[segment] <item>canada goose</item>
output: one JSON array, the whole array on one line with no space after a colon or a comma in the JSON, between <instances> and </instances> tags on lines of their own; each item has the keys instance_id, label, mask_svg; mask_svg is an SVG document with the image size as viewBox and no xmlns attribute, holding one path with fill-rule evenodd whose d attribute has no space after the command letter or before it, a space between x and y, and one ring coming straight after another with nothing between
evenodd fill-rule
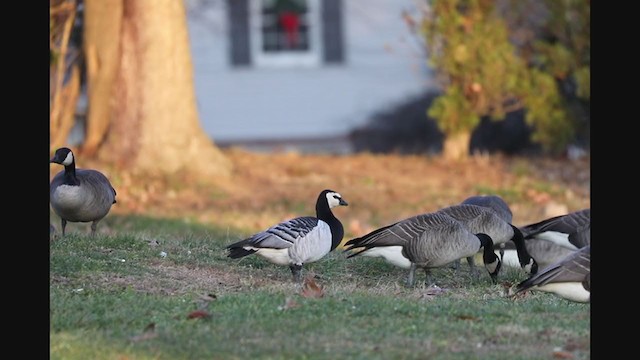
<instances>
[{"instance_id":1,"label":"canada goose","mask_svg":"<svg viewBox=\"0 0 640 360\"><path fill-rule=\"evenodd\" d=\"M495 195L478 195L469 197L462 201L461 204L467 204L481 206L489 208L495 211L500 218L509 223L512 223L513 217L512 212L506 201L499 196Z\"/></svg>"},{"instance_id":2,"label":"canada goose","mask_svg":"<svg viewBox=\"0 0 640 360\"><path fill-rule=\"evenodd\" d=\"M553 264L543 269L537 274L532 276L516 285L514 290L510 290L510 294L513 295L526 290L537 290L551 293L571 301L585 303L590 301L590 244L575 251L560 261Z\"/></svg>"},{"instance_id":3,"label":"canada goose","mask_svg":"<svg viewBox=\"0 0 640 360\"><path fill-rule=\"evenodd\" d=\"M500 267L500 262L493 249L493 242L490 236L483 234L473 234L468 228L445 213L437 212L418 215L375 230L361 237L349 240L345 245L345 252L354 249L365 248L358 252L350 252L348 259L357 255L374 256L381 256L394 265L404 268L409 268L409 275L407 281L407 286L413 286L415 278L415 269L420 266L425 272L427 285L432 285L430 269L440 267L460 258L472 256L484 247L483 261L494 283Z\"/></svg>"},{"instance_id":4,"label":"canada goose","mask_svg":"<svg viewBox=\"0 0 640 360\"><path fill-rule=\"evenodd\" d=\"M471 232L476 233L484 233L488 235L492 238L494 246L500 246L510 240L515 244L521 268L528 274L535 274L538 270L538 265L532 256L528 252L525 246L523 236L519 229L502 218L495 212L482 206L467 204L458 204L438 210L447 214L468 227ZM467 261L473 274L477 275L475 269L473 256L469 256Z\"/></svg>"},{"instance_id":5,"label":"canada goose","mask_svg":"<svg viewBox=\"0 0 640 360\"><path fill-rule=\"evenodd\" d=\"M572 250L576 250L590 244L590 208L585 209L558 216L552 217L535 223L519 227L526 241L538 239L548 240Z\"/></svg>"},{"instance_id":6,"label":"canada goose","mask_svg":"<svg viewBox=\"0 0 640 360\"><path fill-rule=\"evenodd\" d=\"M67 147L58 148L49 163L56 163L64 166L64 170L57 173L50 183L50 202L54 211L61 219L61 232L64 237L67 222L91 222L91 236L95 235L98 222L105 217L116 202L116 192L105 175L96 170L76 168L74 153Z\"/></svg>"},{"instance_id":7,"label":"canada goose","mask_svg":"<svg viewBox=\"0 0 640 360\"><path fill-rule=\"evenodd\" d=\"M535 259L539 269L544 268L558 261L571 254L576 251L547 240L541 239L537 239L533 240L525 240L524 243L528 253ZM517 256L517 252L515 246L512 242L507 242L504 251L504 255L501 259L503 266L520 268L520 264Z\"/></svg>"},{"instance_id":8,"label":"canada goose","mask_svg":"<svg viewBox=\"0 0 640 360\"><path fill-rule=\"evenodd\" d=\"M271 262L278 265L288 265L292 273L294 281L300 282L303 264L317 261L336 248L342 240L344 233L343 225L332 213L331 208L349 205L338 192L326 189L319 194L316 204L316 217L306 216L294 218L272 226L241 241L228 245L228 258L239 258L256 253Z\"/></svg>"},{"instance_id":9,"label":"canada goose","mask_svg":"<svg viewBox=\"0 0 640 360\"><path fill-rule=\"evenodd\" d=\"M461 204L467 204L481 206L492 209L498 216L504 220L509 223L513 223L513 215L511 210L506 201L499 196L495 195L478 195L469 197L461 202ZM504 250L507 243L501 243L497 245L501 257L501 261L505 262L504 261ZM457 270L459 261L454 264Z\"/></svg>"}]
</instances>

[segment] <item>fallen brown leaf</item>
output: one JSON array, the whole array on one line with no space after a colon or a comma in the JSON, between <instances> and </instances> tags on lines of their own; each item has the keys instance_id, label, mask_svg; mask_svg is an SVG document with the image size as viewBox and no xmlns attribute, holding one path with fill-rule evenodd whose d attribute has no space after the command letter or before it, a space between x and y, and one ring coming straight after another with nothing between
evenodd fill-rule
<instances>
[{"instance_id":1,"label":"fallen brown leaf","mask_svg":"<svg viewBox=\"0 0 640 360\"><path fill-rule=\"evenodd\" d=\"M323 286L316 283L312 276L307 276L304 280L302 289L300 295L306 298L320 298L324 296L324 291Z\"/></svg>"},{"instance_id":2,"label":"fallen brown leaf","mask_svg":"<svg viewBox=\"0 0 640 360\"><path fill-rule=\"evenodd\" d=\"M553 353L553 357L557 359L573 359L573 357L574 357L572 353L564 351L554 351Z\"/></svg>"},{"instance_id":3,"label":"fallen brown leaf","mask_svg":"<svg viewBox=\"0 0 640 360\"><path fill-rule=\"evenodd\" d=\"M210 313L204 310L197 310L188 314L187 319L207 318L209 318L211 317Z\"/></svg>"},{"instance_id":4,"label":"fallen brown leaf","mask_svg":"<svg viewBox=\"0 0 640 360\"><path fill-rule=\"evenodd\" d=\"M456 315L457 318L463 320L470 320L474 321L478 320L478 318L473 316L467 315Z\"/></svg>"}]
</instances>

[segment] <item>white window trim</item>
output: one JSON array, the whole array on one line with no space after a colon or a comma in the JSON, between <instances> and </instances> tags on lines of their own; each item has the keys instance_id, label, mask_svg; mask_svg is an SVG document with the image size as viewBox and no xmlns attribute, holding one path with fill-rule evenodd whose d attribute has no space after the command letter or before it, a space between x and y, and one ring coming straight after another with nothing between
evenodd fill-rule
<instances>
[{"instance_id":1,"label":"white window trim","mask_svg":"<svg viewBox=\"0 0 640 360\"><path fill-rule=\"evenodd\" d=\"M262 0L249 0L249 21L250 43L251 58L255 66L260 67L319 67L322 63L322 47L323 45L321 36L322 24L321 17L320 0L307 0L308 6L308 14L310 47L308 51L302 52L295 52L275 53L263 51L262 36L261 30L262 24L262 17L261 10Z\"/></svg>"}]
</instances>

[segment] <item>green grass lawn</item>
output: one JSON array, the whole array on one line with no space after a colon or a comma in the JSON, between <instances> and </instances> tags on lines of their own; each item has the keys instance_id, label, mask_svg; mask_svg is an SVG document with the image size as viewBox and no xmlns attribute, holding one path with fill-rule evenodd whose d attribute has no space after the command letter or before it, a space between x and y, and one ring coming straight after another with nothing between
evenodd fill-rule
<instances>
[{"instance_id":1,"label":"green grass lawn","mask_svg":"<svg viewBox=\"0 0 640 360\"><path fill-rule=\"evenodd\" d=\"M493 285L482 267L480 279L472 279L464 260L456 274L448 267L433 272L441 292L421 286L405 288L406 271L373 258L359 257L348 259L338 250L318 262L306 265L303 274L315 274L315 281L323 287L324 297L301 296L301 286L292 282L289 269L271 264L254 255L239 260L226 258L224 246L251 234L243 229L215 228L186 221L110 215L98 226L99 236L88 237L88 225L71 223L67 227L67 236L50 241L50 358L55 359L430 359L545 359L567 356L577 359L590 359L590 305L573 303L545 293L530 293L514 299L505 297L505 286L526 278L519 269L503 269L497 285ZM58 218L52 215L52 223L58 227Z\"/></svg>"}]
</instances>

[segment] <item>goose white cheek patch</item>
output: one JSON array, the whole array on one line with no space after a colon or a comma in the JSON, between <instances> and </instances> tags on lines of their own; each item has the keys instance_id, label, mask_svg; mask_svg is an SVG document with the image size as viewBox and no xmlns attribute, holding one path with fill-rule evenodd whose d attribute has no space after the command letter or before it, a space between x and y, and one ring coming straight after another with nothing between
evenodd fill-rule
<instances>
[{"instance_id":1,"label":"goose white cheek patch","mask_svg":"<svg viewBox=\"0 0 640 360\"><path fill-rule=\"evenodd\" d=\"M66 157L64 161L61 163L65 166L68 166L72 164L73 162L73 153L71 152L69 152Z\"/></svg>"},{"instance_id":2,"label":"goose white cheek patch","mask_svg":"<svg viewBox=\"0 0 640 360\"><path fill-rule=\"evenodd\" d=\"M338 196L338 198L342 198L340 194L333 192L335 193L327 193L326 195L329 207L332 208L339 206L339 200L334 197L334 196Z\"/></svg>"}]
</instances>

